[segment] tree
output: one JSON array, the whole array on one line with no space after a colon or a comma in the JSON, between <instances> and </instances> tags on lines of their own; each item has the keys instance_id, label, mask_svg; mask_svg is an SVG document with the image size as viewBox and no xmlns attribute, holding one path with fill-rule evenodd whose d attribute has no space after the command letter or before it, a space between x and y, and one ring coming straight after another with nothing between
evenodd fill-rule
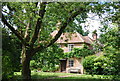
<instances>
[{"instance_id":1,"label":"tree","mask_svg":"<svg viewBox=\"0 0 120 81\"><path fill-rule=\"evenodd\" d=\"M2 37L2 78L5 79L13 78L14 72L15 71L20 71L20 50L21 52L19 40L16 40L16 37L14 35L10 35L10 33L8 33L8 32L5 28L1 28L2 30L2 34L3 32Z\"/></svg>"},{"instance_id":2,"label":"tree","mask_svg":"<svg viewBox=\"0 0 120 81\"><path fill-rule=\"evenodd\" d=\"M84 67L87 73L91 74L95 74L110 75L116 75L112 77L114 78L113 79L117 77L119 77L120 73L120 50L119 52L120 47L119 40L120 42L119 37L119 27L112 27L114 28L109 28L105 29L108 30L103 33L105 34L101 34L99 39L99 43L103 44L102 47L103 45L102 50L100 56L89 56L84 59L83 64Z\"/></svg>"},{"instance_id":3,"label":"tree","mask_svg":"<svg viewBox=\"0 0 120 81\"><path fill-rule=\"evenodd\" d=\"M114 48L119 50L120 46L119 48L120 44L117 42L120 42L119 33L119 27L113 27L115 28L110 28L106 29L109 30L105 33L100 35L100 37L99 41L103 44L104 44L104 47L111 46Z\"/></svg>"},{"instance_id":4,"label":"tree","mask_svg":"<svg viewBox=\"0 0 120 81\"><path fill-rule=\"evenodd\" d=\"M100 36L102 38L99 39L102 44L104 44L104 47L103 51L107 57L108 57L114 62L113 65L116 69L117 70L116 74L117 73L120 71L119 66L120 68L120 63L119 65L120 59L119 60L120 56L120 50L119 52L120 48L120 43L119 45L120 40L119 35L120 35L119 31L119 27L114 27L110 29L108 27L108 31Z\"/></svg>"},{"instance_id":5,"label":"tree","mask_svg":"<svg viewBox=\"0 0 120 81\"><path fill-rule=\"evenodd\" d=\"M2 9L2 21L17 37L21 42L22 46L22 53L21 51L22 57L22 71L23 79L31 79L31 72L29 66L30 68L30 61L33 56L39 51L41 51L46 48L54 44L56 41L60 36L67 26L69 24L72 22L73 22L74 18L81 13L87 13L91 7L88 6L90 6L89 3L57 3L45 2L27 3L18 3L12 2L10 3L2 3L3 7L7 6L7 9L3 8ZM58 29L58 33L53 37L50 36L50 34L54 29ZM60 24L58 23L59 21L60 23Z\"/></svg>"}]
</instances>

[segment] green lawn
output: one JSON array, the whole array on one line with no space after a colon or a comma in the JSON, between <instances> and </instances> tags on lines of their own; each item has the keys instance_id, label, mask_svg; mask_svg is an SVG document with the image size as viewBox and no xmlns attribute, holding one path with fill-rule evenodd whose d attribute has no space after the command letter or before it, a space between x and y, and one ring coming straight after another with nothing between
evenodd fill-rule
<instances>
[{"instance_id":1,"label":"green lawn","mask_svg":"<svg viewBox=\"0 0 120 81\"><path fill-rule=\"evenodd\" d=\"M70 73L60 73L46 72L32 72L32 77L33 81L52 81L50 80L55 81L120 81L120 78L115 78L115 80L113 75L92 75L94 76L88 75L82 75ZM21 73L19 72L15 72L14 75L15 75L15 79L19 79L20 81L21 77ZM72 75L74 76L66 77L59 78L59 76L67 76L68 75ZM55 77L53 79L49 79L52 77Z\"/></svg>"},{"instance_id":2,"label":"green lawn","mask_svg":"<svg viewBox=\"0 0 120 81\"><path fill-rule=\"evenodd\" d=\"M76 75L72 73L61 73L47 72L32 72L32 79L46 79L52 77L64 76L69 75ZM17 79L21 79L21 72L14 72L15 78Z\"/></svg>"},{"instance_id":3,"label":"green lawn","mask_svg":"<svg viewBox=\"0 0 120 81\"><path fill-rule=\"evenodd\" d=\"M115 76L111 75L92 75L94 76L90 75L84 75L86 74L82 75L78 75L69 77L59 78L55 78L58 79L64 79L68 80L73 81L120 81L120 78L115 78ZM73 80L71 80L71 79L72 79Z\"/></svg>"}]
</instances>

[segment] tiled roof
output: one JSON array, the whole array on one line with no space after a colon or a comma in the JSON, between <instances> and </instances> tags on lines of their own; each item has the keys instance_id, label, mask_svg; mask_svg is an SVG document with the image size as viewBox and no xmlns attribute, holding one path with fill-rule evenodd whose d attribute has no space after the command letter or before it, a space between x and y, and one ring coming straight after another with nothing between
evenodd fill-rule
<instances>
[{"instance_id":1,"label":"tiled roof","mask_svg":"<svg viewBox=\"0 0 120 81\"><path fill-rule=\"evenodd\" d=\"M83 36L77 32L73 33L63 33L57 41L57 43L85 43L92 44L93 42L93 41L90 37L86 36ZM53 38L57 33L59 31L55 30L57 31L53 31L51 34Z\"/></svg>"}]
</instances>

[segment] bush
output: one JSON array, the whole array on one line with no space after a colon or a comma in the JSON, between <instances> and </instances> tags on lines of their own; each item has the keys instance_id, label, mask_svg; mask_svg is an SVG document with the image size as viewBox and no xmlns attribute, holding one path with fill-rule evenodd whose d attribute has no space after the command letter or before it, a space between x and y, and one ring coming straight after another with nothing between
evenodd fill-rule
<instances>
[{"instance_id":1,"label":"bush","mask_svg":"<svg viewBox=\"0 0 120 81\"><path fill-rule=\"evenodd\" d=\"M53 45L52 46L47 48L41 52L39 52L34 56L32 60L33 60L35 61L31 61L30 65L31 63L31 69L38 69L40 72L40 70L43 71L48 71L53 72L58 70L60 68L55 66L60 64L59 58L60 59L64 58L64 54L62 49L61 48L57 48L59 47L55 44Z\"/></svg>"},{"instance_id":2,"label":"bush","mask_svg":"<svg viewBox=\"0 0 120 81\"><path fill-rule=\"evenodd\" d=\"M52 67L44 66L41 70L44 72L54 72L59 70L59 65L54 66L56 67Z\"/></svg>"},{"instance_id":3,"label":"bush","mask_svg":"<svg viewBox=\"0 0 120 81\"><path fill-rule=\"evenodd\" d=\"M37 68L37 65L35 61L33 60L30 61L30 66L31 70L33 70Z\"/></svg>"},{"instance_id":4,"label":"bush","mask_svg":"<svg viewBox=\"0 0 120 81\"><path fill-rule=\"evenodd\" d=\"M94 66L94 59L97 57L94 55L90 56L85 57L84 61L83 59L83 66L87 74L94 74L94 70L93 72L94 68L93 70Z\"/></svg>"},{"instance_id":5,"label":"bush","mask_svg":"<svg viewBox=\"0 0 120 81\"><path fill-rule=\"evenodd\" d=\"M13 77L14 73L14 67L12 67L12 65L11 60L9 56L6 56L2 57L2 59L3 63L2 61L3 65L2 66L2 78L5 79L9 79Z\"/></svg>"},{"instance_id":6,"label":"bush","mask_svg":"<svg viewBox=\"0 0 120 81\"><path fill-rule=\"evenodd\" d=\"M112 75L116 74L117 70L115 66L117 65L114 65L114 61L107 57L103 55L99 56L91 56L85 57L84 61L83 62L83 66L86 71L86 73L91 74L104 75Z\"/></svg>"},{"instance_id":7,"label":"bush","mask_svg":"<svg viewBox=\"0 0 120 81\"><path fill-rule=\"evenodd\" d=\"M20 52L21 48L20 47L20 43L17 38L13 35L9 33L8 32L5 28L2 28L2 78L5 79L9 79L15 77L13 76L15 71L20 71Z\"/></svg>"},{"instance_id":8,"label":"bush","mask_svg":"<svg viewBox=\"0 0 120 81\"><path fill-rule=\"evenodd\" d=\"M48 72L49 70L48 69L50 68L46 67L43 67L41 70L44 72Z\"/></svg>"}]
</instances>

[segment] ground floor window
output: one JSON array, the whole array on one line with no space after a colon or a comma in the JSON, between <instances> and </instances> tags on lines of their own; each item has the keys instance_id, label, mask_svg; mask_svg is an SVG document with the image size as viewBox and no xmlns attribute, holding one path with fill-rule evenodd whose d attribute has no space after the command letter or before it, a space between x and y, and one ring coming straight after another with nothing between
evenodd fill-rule
<instances>
[{"instance_id":1,"label":"ground floor window","mask_svg":"<svg viewBox=\"0 0 120 81\"><path fill-rule=\"evenodd\" d=\"M69 67L73 67L74 65L74 60L73 59L69 59Z\"/></svg>"}]
</instances>

